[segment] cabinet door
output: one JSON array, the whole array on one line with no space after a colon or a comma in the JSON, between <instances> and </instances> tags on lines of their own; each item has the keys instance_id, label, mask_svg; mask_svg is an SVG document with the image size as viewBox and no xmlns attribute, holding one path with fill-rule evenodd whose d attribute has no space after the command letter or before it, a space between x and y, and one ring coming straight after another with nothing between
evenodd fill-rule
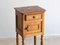
<instances>
[{"instance_id":1,"label":"cabinet door","mask_svg":"<svg viewBox=\"0 0 60 45\"><path fill-rule=\"evenodd\" d=\"M36 22L38 21L34 22L25 22L24 27L24 31L31 32L41 31L41 21Z\"/></svg>"}]
</instances>

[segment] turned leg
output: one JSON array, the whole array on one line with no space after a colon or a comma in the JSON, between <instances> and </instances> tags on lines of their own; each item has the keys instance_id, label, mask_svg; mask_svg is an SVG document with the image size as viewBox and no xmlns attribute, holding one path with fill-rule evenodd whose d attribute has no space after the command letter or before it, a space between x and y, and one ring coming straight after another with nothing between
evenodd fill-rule
<instances>
[{"instance_id":1,"label":"turned leg","mask_svg":"<svg viewBox=\"0 0 60 45\"><path fill-rule=\"evenodd\" d=\"M44 39L42 34L41 37L41 45L44 45Z\"/></svg>"},{"instance_id":2,"label":"turned leg","mask_svg":"<svg viewBox=\"0 0 60 45\"><path fill-rule=\"evenodd\" d=\"M34 45L36 45L36 36L34 36Z\"/></svg>"},{"instance_id":3,"label":"turned leg","mask_svg":"<svg viewBox=\"0 0 60 45\"><path fill-rule=\"evenodd\" d=\"M25 40L26 39L22 38L22 45L25 45Z\"/></svg>"},{"instance_id":4,"label":"turned leg","mask_svg":"<svg viewBox=\"0 0 60 45\"><path fill-rule=\"evenodd\" d=\"M16 32L16 45L19 45L19 39L18 32Z\"/></svg>"}]
</instances>

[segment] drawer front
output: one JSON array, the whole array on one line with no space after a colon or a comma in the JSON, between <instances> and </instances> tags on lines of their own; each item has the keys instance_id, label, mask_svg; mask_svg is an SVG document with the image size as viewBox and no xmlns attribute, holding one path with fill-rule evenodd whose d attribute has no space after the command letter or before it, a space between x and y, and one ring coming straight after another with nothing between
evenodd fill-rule
<instances>
[{"instance_id":1,"label":"drawer front","mask_svg":"<svg viewBox=\"0 0 60 45\"><path fill-rule=\"evenodd\" d=\"M41 14L37 14L35 15L27 15L25 16L25 20L32 20L41 19Z\"/></svg>"},{"instance_id":2,"label":"drawer front","mask_svg":"<svg viewBox=\"0 0 60 45\"><path fill-rule=\"evenodd\" d=\"M34 22L36 23L32 22L26 22L24 26L24 30L28 32L31 31L37 32L35 31L39 30L41 31L41 22Z\"/></svg>"}]
</instances>

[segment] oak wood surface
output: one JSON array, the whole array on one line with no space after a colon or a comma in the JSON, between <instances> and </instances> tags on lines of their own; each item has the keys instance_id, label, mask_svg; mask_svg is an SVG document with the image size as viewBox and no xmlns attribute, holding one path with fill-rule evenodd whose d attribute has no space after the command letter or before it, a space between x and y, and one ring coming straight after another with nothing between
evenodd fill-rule
<instances>
[{"instance_id":1,"label":"oak wood surface","mask_svg":"<svg viewBox=\"0 0 60 45\"><path fill-rule=\"evenodd\" d=\"M46 12L44 11L46 10L41 7L37 6L27 6L25 7L16 7L15 10L16 10L27 15L32 14L38 14Z\"/></svg>"}]
</instances>

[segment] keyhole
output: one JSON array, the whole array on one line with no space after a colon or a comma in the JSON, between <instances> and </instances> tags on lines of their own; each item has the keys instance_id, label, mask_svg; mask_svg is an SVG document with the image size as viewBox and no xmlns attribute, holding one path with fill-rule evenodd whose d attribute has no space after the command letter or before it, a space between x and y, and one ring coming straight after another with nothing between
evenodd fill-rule
<instances>
[{"instance_id":1,"label":"keyhole","mask_svg":"<svg viewBox=\"0 0 60 45\"><path fill-rule=\"evenodd\" d=\"M28 31L28 27L30 26L28 26L24 29Z\"/></svg>"},{"instance_id":2,"label":"keyhole","mask_svg":"<svg viewBox=\"0 0 60 45\"><path fill-rule=\"evenodd\" d=\"M39 23L38 25L38 31L39 29Z\"/></svg>"}]
</instances>

